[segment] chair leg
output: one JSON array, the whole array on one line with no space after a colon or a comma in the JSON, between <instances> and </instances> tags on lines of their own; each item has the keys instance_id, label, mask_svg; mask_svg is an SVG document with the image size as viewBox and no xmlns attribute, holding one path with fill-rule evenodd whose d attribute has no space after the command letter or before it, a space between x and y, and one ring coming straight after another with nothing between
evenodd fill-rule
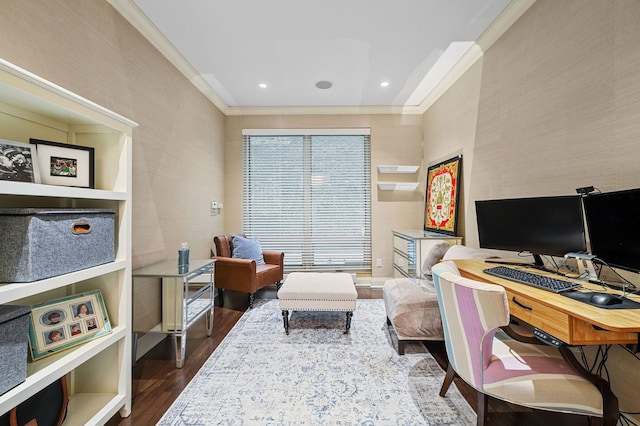
<instances>
[{"instance_id":1,"label":"chair leg","mask_svg":"<svg viewBox=\"0 0 640 426\"><path fill-rule=\"evenodd\" d=\"M276 291L278 292L280 289L282 285L282 281L280 281L276 283Z\"/></svg>"},{"instance_id":2,"label":"chair leg","mask_svg":"<svg viewBox=\"0 0 640 426\"><path fill-rule=\"evenodd\" d=\"M449 362L447 369L445 377L439 394L442 398L443 397L445 396L447 391L457 374L451 366Z\"/></svg>"},{"instance_id":3,"label":"chair leg","mask_svg":"<svg viewBox=\"0 0 640 426\"><path fill-rule=\"evenodd\" d=\"M488 412L488 397L483 393L478 391L477 404L477 426L483 426L486 424Z\"/></svg>"},{"instance_id":4,"label":"chair leg","mask_svg":"<svg viewBox=\"0 0 640 426\"><path fill-rule=\"evenodd\" d=\"M223 291L221 288L217 288L218 306L219 307L223 307L224 303L224 300Z\"/></svg>"},{"instance_id":5,"label":"chair leg","mask_svg":"<svg viewBox=\"0 0 640 426\"><path fill-rule=\"evenodd\" d=\"M249 309L252 309L253 307L255 297L255 293L250 293L249 296Z\"/></svg>"},{"instance_id":6,"label":"chair leg","mask_svg":"<svg viewBox=\"0 0 640 426\"><path fill-rule=\"evenodd\" d=\"M405 341L401 340L398 339L398 347L397 349L398 355L404 355L405 353Z\"/></svg>"}]
</instances>

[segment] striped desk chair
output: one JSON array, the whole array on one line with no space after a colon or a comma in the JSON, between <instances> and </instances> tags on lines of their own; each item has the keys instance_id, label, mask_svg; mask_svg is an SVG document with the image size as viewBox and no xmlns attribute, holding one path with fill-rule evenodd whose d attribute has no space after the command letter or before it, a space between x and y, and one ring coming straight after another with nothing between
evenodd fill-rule
<instances>
[{"instance_id":1,"label":"striped desk chair","mask_svg":"<svg viewBox=\"0 0 640 426\"><path fill-rule=\"evenodd\" d=\"M477 425L484 425L487 419L488 396L531 408L588 416L591 425L616 425L619 416L617 399L610 389L607 381L586 371L566 346L557 349L542 343L533 337L517 335L509 329L509 308L505 290L501 286L484 283L461 277L454 263L442 262L432 269L442 320L449 366L440 393L443 398L454 377L458 376L475 389L478 393Z\"/></svg>"}]
</instances>

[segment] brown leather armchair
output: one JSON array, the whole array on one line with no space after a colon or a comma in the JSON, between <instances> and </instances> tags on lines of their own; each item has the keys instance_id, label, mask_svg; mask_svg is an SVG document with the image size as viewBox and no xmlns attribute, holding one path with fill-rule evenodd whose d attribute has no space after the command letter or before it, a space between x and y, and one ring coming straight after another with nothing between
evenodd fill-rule
<instances>
[{"instance_id":1,"label":"brown leather armchair","mask_svg":"<svg viewBox=\"0 0 640 426\"><path fill-rule=\"evenodd\" d=\"M214 284L218 291L218 300L219 306L223 306L224 302L223 295L223 289L249 293L249 308L253 307L254 296L256 291L275 283L278 290L283 280L283 271L284 253L273 251L262 251L265 264L259 265L253 260L232 258L233 250L232 235L221 235L213 237L216 250L214 269Z\"/></svg>"}]
</instances>

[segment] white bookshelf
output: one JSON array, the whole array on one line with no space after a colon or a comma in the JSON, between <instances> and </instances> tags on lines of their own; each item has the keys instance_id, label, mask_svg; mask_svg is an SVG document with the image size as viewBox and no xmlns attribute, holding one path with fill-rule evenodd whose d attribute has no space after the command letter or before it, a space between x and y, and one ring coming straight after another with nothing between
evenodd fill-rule
<instances>
[{"instance_id":1,"label":"white bookshelf","mask_svg":"<svg viewBox=\"0 0 640 426\"><path fill-rule=\"evenodd\" d=\"M132 130L138 124L10 63L0 59L0 138L29 144L29 138L94 147L96 160L95 177L95 189L68 187L20 182L0 181L0 206L5 207L111 208L116 209L116 253L114 262L30 283L0 283L0 304L32 305L61 297L97 289L101 291L112 326L112 333L28 364L26 381L0 396L0 414L8 411L62 376L66 375L70 400L65 425L102 425L118 412L123 416L129 416L131 409L131 175Z\"/></svg>"}]
</instances>

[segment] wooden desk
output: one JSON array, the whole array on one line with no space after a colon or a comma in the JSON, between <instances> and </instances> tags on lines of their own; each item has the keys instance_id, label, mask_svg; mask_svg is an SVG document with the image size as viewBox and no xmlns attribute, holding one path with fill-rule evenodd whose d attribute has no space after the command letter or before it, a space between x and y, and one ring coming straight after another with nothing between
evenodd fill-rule
<instances>
[{"instance_id":1,"label":"wooden desk","mask_svg":"<svg viewBox=\"0 0 640 426\"><path fill-rule=\"evenodd\" d=\"M571 345L612 344L637 344L640 330L640 309L603 309L551 292L486 274L482 270L494 266L481 260L454 260L462 276L480 281L502 285L507 293L511 315L558 338ZM585 287L585 291L605 291L601 286L578 281ZM545 274L544 272L529 268L530 272ZM640 302L640 297L631 295L632 299ZM620 293L613 290L609 292ZM557 275L549 274L557 278Z\"/></svg>"}]
</instances>

